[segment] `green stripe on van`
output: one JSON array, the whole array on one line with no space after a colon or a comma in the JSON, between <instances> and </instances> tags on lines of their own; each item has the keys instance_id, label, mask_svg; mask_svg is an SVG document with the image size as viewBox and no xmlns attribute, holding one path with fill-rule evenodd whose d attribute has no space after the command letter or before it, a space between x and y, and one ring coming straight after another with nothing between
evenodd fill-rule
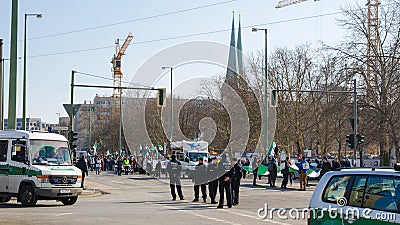
<instances>
[{"instance_id":1,"label":"green stripe on van","mask_svg":"<svg viewBox=\"0 0 400 225\"><path fill-rule=\"evenodd\" d=\"M31 176L41 175L42 173L41 171L37 170L28 169L20 167L7 165L0 165L0 174L18 175L33 175Z\"/></svg>"}]
</instances>

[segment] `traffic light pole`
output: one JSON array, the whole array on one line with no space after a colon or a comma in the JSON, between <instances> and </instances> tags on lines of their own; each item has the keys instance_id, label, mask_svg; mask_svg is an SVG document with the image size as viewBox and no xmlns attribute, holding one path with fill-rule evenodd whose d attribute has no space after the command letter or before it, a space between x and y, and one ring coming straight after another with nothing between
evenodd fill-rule
<instances>
[{"instance_id":1,"label":"traffic light pole","mask_svg":"<svg viewBox=\"0 0 400 225\"><path fill-rule=\"evenodd\" d=\"M354 79L353 82L353 93L354 103L353 107L354 121L354 135L353 139L354 143L354 152L355 164L355 168L357 165L357 145L358 147L357 138L357 125L358 121L357 114L357 98L356 83L356 79ZM361 158L361 153L360 156L360 163L359 167L363 166L361 164L362 159Z\"/></svg>"},{"instance_id":2,"label":"traffic light pole","mask_svg":"<svg viewBox=\"0 0 400 225\"><path fill-rule=\"evenodd\" d=\"M69 121L68 134L70 135L68 136L70 151L71 151L73 143L73 120L74 102L73 104L74 98L74 87L98 88L100 88L119 89L121 94L123 89L124 90L156 90L163 93L163 97L165 94L165 88L143 88L133 87L113 86L91 85L75 84L74 81L75 73L79 73L79 72L72 70L71 79L71 84L70 103L70 107L71 105L69 116L70 116ZM122 136L121 127L119 130L119 149L121 155L122 142L121 138ZM122 99L120 96L120 128L122 125ZM160 103L158 100L158 104Z\"/></svg>"},{"instance_id":3,"label":"traffic light pole","mask_svg":"<svg viewBox=\"0 0 400 225\"><path fill-rule=\"evenodd\" d=\"M72 147L73 143L73 134L72 136L73 130L73 112L74 104L73 106L74 98L74 80L75 72L76 71L72 70L71 75L71 79L70 96L70 105L69 120L68 133L68 137L70 153L71 154Z\"/></svg>"}]
</instances>

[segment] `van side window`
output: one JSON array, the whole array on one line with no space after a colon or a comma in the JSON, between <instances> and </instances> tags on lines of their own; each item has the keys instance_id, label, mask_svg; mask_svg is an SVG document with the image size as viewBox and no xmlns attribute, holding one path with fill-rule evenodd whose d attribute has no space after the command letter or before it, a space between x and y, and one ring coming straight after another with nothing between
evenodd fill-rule
<instances>
[{"instance_id":1,"label":"van side window","mask_svg":"<svg viewBox=\"0 0 400 225\"><path fill-rule=\"evenodd\" d=\"M7 160L8 141L4 140L0 140L0 162L6 162Z\"/></svg>"},{"instance_id":2,"label":"van side window","mask_svg":"<svg viewBox=\"0 0 400 225\"><path fill-rule=\"evenodd\" d=\"M349 183L351 179L351 176L335 176L333 177L332 177L325 189L323 195L323 201L326 202L337 203L338 199L345 197L346 190Z\"/></svg>"},{"instance_id":3,"label":"van side window","mask_svg":"<svg viewBox=\"0 0 400 225\"><path fill-rule=\"evenodd\" d=\"M399 212L400 207L399 202L400 204L400 178L396 177L388 176L369 176L367 183L366 191L365 192L364 203L363 207L367 207L373 209L385 211Z\"/></svg>"},{"instance_id":4,"label":"van side window","mask_svg":"<svg viewBox=\"0 0 400 225\"><path fill-rule=\"evenodd\" d=\"M363 203L364 193L366 186L367 180L367 176L358 176L356 177L355 178L354 183L351 189L348 205L352 206L361 207L362 207Z\"/></svg>"},{"instance_id":5,"label":"van side window","mask_svg":"<svg viewBox=\"0 0 400 225\"><path fill-rule=\"evenodd\" d=\"M25 162L26 156L26 148L25 146L26 142L24 141L20 141L19 144L15 145L13 143L12 149L12 153L11 160L19 162Z\"/></svg>"}]
</instances>

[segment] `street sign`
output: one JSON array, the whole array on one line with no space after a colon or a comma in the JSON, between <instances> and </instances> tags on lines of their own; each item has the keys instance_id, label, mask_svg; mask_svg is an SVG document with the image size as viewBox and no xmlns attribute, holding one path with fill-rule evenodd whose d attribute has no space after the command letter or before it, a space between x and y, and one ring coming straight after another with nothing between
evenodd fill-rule
<instances>
[{"instance_id":1,"label":"street sign","mask_svg":"<svg viewBox=\"0 0 400 225\"><path fill-rule=\"evenodd\" d=\"M73 107L73 116L75 116L78 111L79 107L80 109L81 104L74 104ZM70 117L71 115L70 116L71 109L71 104L63 104L63 106L68 114Z\"/></svg>"}]
</instances>

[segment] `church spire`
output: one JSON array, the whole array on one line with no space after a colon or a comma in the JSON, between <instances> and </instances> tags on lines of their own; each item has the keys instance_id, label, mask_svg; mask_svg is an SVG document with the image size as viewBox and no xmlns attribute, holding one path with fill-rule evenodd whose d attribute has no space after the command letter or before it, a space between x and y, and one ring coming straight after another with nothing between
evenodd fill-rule
<instances>
[{"instance_id":1,"label":"church spire","mask_svg":"<svg viewBox=\"0 0 400 225\"><path fill-rule=\"evenodd\" d=\"M242 45L241 30L241 26L240 15L239 13L239 26L238 30L237 47L237 54L238 72L239 74L243 75L244 70L243 67L243 62Z\"/></svg>"},{"instance_id":2,"label":"church spire","mask_svg":"<svg viewBox=\"0 0 400 225\"><path fill-rule=\"evenodd\" d=\"M230 79L231 78L235 77L235 76L237 69L236 49L235 38L234 16L234 13L233 11L232 24L231 35L230 46L228 62L228 66L226 76L226 81Z\"/></svg>"}]
</instances>

